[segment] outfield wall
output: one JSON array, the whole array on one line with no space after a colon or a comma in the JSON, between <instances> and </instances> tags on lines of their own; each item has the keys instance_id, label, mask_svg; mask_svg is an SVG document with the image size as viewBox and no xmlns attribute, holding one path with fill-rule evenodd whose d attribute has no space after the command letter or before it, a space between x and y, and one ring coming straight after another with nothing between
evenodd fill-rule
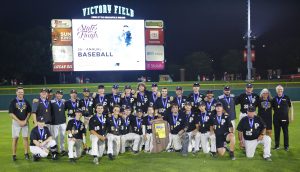
<instances>
[{"instance_id":1,"label":"outfield wall","mask_svg":"<svg viewBox=\"0 0 300 172\"><path fill-rule=\"evenodd\" d=\"M284 93L290 97L292 101L300 101L300 88L285 88ZM16 97L16 95L0 95L0 110L7 110L9 105L10 101ZM25 97L29 102L32 102L32 99L38 97L38 94L26 94ZM243 90L245 89L234 89L236 90L232 90L232 93L236 95L238 95L245 91ZM214 90L214 93L215 97L222 94L223 92L223 90ZM169 95L172 96L176 95L175 94L175 91L169 91ZM258 94L260 93L261 89L254 89L254 92ZM64 97L64 99L68 99L70 98L69 94L65 94ZM275 95L275 89L270 89L272 95ZM187 95L192 92L190 91L184 91L184 95ZM201 93L205 93L206 90L200 90ZM82 93L77 95L81 98L82 97Z\"/></svg>"}]
</instances>

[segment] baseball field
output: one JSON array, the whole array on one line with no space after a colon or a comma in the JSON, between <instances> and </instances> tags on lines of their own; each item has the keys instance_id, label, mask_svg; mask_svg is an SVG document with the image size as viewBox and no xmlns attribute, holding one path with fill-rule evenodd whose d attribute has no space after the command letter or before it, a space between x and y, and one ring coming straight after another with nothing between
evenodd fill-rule
<instances>
[{"instance_id":1,"label":"baseball field","mask_svg":"<svg viewBox=\"0 0 300 172\"><path fill-rule=\"evenodd\" d=\"M76 164L71 164L67 156L61 157L56 161L49 159L43 159L38 162L27 161L24 157L22 139L19 140L17 155L17 161L13 163L11 153L11 120L7 112L0 112L0 172L28 171L33 172L37 171L41 172L64 171L62 172L79 171L156 171L207 171L214 172L220 171L225 172L229 171L234 172L249 172L247 171L264 172L274 171L283 172L295 172L300 171L300 148L299 144L300 122L300 102L293 102L294 112L294 121L290 123L289 131L290 137L290 150L287 152L282 149L283 139L281 136L281 150L272 150L272 162L265 161L262 157L262 145L258 146L255 156L253 159L246 158L244 152L238 148L237 133L236 134L236 149L235 153L236 159L235 161L230 161L228 152L224 157L214 158L202 153L198 153L197 155L190 154L186 157L181 156L181 154L173 152L171 153L164 152L156 154L150 154L141 152L137 155L128 152L119 156L113 161L109 160L107 156L105 156L100 160L100 164L98 165L93 164L92 159L93 160L92 156L86 155L79 159ZM2 94L10 94L7 92L11 92L10 87L4 88L2 86L1 90ZM42 86L34 86L27 90L36 90L33 88L39 88ZM225 84L214 85L215 88L220 88ZM61 85L51 86L54 87L61 87ZM83 86L73 85L77 87L81 88ZM74 87L69 85L65 88ZM89 86L92 88L95 86L91 85ZM240 85L241 89L244 85ZM35 93L39 91L31 91ZM274 144L272 140L272 148ZM298 87L298 82L295 87ZM267 86L266 84L261 87ZM30 120L31 126L33 126ZM237 107L238 112L239 107Z\"/></svg>"}]
</instances>

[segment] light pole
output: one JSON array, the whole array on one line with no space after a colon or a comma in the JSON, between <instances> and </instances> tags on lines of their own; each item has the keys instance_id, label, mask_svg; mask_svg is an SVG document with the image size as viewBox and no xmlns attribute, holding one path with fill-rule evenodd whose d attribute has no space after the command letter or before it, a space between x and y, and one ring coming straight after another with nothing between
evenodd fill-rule
<instances>
[{"instance_id":1,"label":"light pole","mask_svg":"<svg viewBox=\"0 0 300 172\"><path fill-rule=\"evenodd\" d=\"M247 46L246 44L247 50L247 68L248 72L247 79L249 82L252 78L251 72L253 65L252 67L251 51L251 37L252 39L251 33L251 29L250 16L251 18L250 11L251 13L250 8L250 0L248 0L248 23L247 38Z\"/></svg>"}]
</instances>

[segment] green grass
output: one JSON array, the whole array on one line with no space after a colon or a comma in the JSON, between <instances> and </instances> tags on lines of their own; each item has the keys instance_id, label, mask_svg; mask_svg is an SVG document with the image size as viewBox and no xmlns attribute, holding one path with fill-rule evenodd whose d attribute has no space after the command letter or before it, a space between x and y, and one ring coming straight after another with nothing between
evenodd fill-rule
<instances>
[{"instance_id":1,"label":"green grass","mask_svg":"<svg viewBox=\"0 0 300 172\"><path fill-rule=\"evenodd\" d=\"M90 88L93 92L97 90L98 83L92 83L88 84L59 84L37 85L26 85L22 86L25 88L27 94L34 94L39 93L41 88L46 87L51 88L55 90L62 89L66 92L68 92L72 89L77 89L80 93L84 87ZM229 85L233 89L241 89L245 88L245 81L232 81L228 82L220 81L210 81L204 82L200 81L201 89L212 89L214 90L223 89L225 85ZM298 80L291 81L285 80L270 80L272 81L264 80L259 81L253 81L254 88L275 88L279 84L284 85L282 86L286 88L293 87L300 87L300 81ZM182 86L184 90L190 90L194 82L192 81L185 82L158 82L159 88L166 87L171 91L175 91L176 86ZM0 86L0 94L15 94L15 86ZM125 85L131 85L133 89L136 89L138 82L127 82L125 83L123 82L118 84L120 85L120 90L124 90L123 89ZM106 90L110 90L111 86L115 83L100 83L106 86ZM150 88L152 83L147 81L146 85Z\"/></svg>"},{"instance_id":2,"label":"green grass","mask_svg":"<svg viewBox=\"0 0 300 172\"><path fill-rule=\"evenodd\" d=\"M11 120L7 113L8 112L0 112L0 172L12 172L27 171L34 172L36 171L41 172L64 171L62 172L77 171L109 171L113 172L118 171L182 171L208 171L213 172L217 171L228 172L226 171L235 172L233 171L244 172L252 171L259 172L271 172L275 171L282 172L294 172L299 171L300 149L299 143L300 123L300 103L294 103L295 113L295 120L290 125L290 151L286 152L282 149L278 151L272 151L272 162L267 162L262 159L262 146L259 146L253 159L247 159L240 149L238 149L238 144L236 144L236 151L235 153L237 160L233 161L229 160L228 152L224 157L219 157L215 159L201 153L195 156L189 154L188 157L183 157L177 153L169 153L149 154L141 153L138 155L133 155L130 153L126 153L117 157L117 159L110 162L106 156L102 158L99 166L95 166L92 162L92 157L87 155L82 158L74 165L69 163L67 157L62 157L57 161L53 161L49 159L44 159L38 162L27 161L24 159L22 141L19 142L17 155L18 159L16 162L12 162L11 157ZM275 145L272 142L272 147ZM281 143L283 142L281 136Z\"/></svg>"}]
</instances>

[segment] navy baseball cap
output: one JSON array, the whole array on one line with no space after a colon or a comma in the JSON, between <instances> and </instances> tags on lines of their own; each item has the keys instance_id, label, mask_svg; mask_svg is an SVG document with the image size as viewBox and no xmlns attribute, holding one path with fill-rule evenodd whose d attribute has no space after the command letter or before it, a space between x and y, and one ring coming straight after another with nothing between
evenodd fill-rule
<instances>
[{"instance_id":1,"label":"navy baseball cap","mask_svg":"<svg viewBox=\"0 0 300 172\"><path fill-rule=\"evenodd\" d=\"M46 88L42 88L40 92L47 92L48 94L49 90Z\"/></svg>"},{"instance_id":2,"label":"navy baseball cap","mask_svg":"<svg viewBox=\"0 0 300 172\"><path fill-rule=\"evenodd\" d=\"M181 86L177 86L176 89L177 90L182 90L182 87Z\"/></svg>"},{"instance_id":3,"label":"navy baseball cap","mask_svg":"<svg viewBox=\"0 0 300 172\"><path fill-rule=\"evenodd\" d=\"M206 94L213 94L213 90L207 90Z\"/></svg>"},{"instance_id":4,"label":"navy baseball cap","mask_svg":"<svg viewBox=\"0 0 300 172\"><path fill-rule=\"evenodd\" d=\"M202 100L199 104L199 106L206 106L205 102L203 101Z\"/></svg>"},{"instance_id":5,"label":"navy baseball cap","mask_svg":"<svg viewBox=\"0 0 300 172\"><path fill-rule=\"evenodd\" d=\"M247 110L247 112L255 112L256 110L257 109L253 106L249 106Z\"/></svg>"},{"instance_id":6,"label":"navy baseball cap","mask_svg":"<svg viewBox=\"0 0 300 172\"><path fill-rule=\"evenodd\" d=\"M193 85L193 87L200 87L200 84L197 82L196 81Z\"/></svg>"},{"instance_id":7,"label":"navy baseball cap","mask_svg":"<svg viewBox=\"0 0 300 172\"><path fill-rule=\"evenodd\" d=\"M56 94L60 94L63 95L63 91L62 90L58 90L57 89Z\"/></svg>"},{"instance_id":8,"label":"navy baseball cap","mask_svg":"<svg viewBox=\"0 0 300 172\"><path fill-rule=\"evenodd\" d=\"M114 89L118 89L119 87L119 85L117 84L115 84L111 87Z\"/></svg>"},{"instance_id":9,"label":"navy baseball cap","mask_svg":"<svg viewBox=\"0 0 300 172\"><path fill-rule=\"evenodd\" d=\"M230 91L230 87L229 86L225 86L224 89L226 91Z\"/></svg>"},{"instance_id":10,"label":"navy baseball cap","mask_svg":"<svg viewBox=\"0 0 300 172\"><path fill-rule=\"evenodd\" d=\"M53 90L49 88L48 89L48 93L52 93Z\"/></svg>"},{"instance_id":11,"label":"navy baseball cap","mask_svg":"<svg viewBox=\"0 0 300 172\"><path fill-rule=\"evenodd\" d=\"M152 87L157 87L158 86L157 83L152 83Z\"/></svg>"},{"instance_id":12,"label":"navy baseball cap","mask_svg":"<svg viewBox=\"0 0 300 172\"><path fill-rule=\"evenodd\" d=\"M75 89L71 89L70 94L75 93L77 94L77 91Z\"/></svg>"},{"instance_id":13,"label":"navy baseball cap","mask_svg":"<svg viewBox=\"0 0 300 172\"><path fill-rule=\"evenodd\" d=\"M186 103L185 101L185 105L187 105L191 106L191 102L187 101Z\"/></svg>"},{"instance_id":14,"label":"navy baseball cap","mask_svg":"<svg viewBox=\"0 0 300 172\"><path fill-rule=\"evenodd\" d=\"M125 109L126 110L127 109L131 110L131 107L130 106L126 106Z\"/></svg>"},{"instance_id":15,"label":"navy baseball cap","mask_svg":"<svg viewBox=\"0 0 300 172\"><path fill-rule=\"evenodd\" d=\"M105 88L104 85L98 85L98 89L104 89Z\"/></svg>"},{"instance_id":16,"label":"navy baseball cap","mask_svg":"<svg viewBox=\"0 0 300 172\"><path fill-rule=\"evenodd\" d=\"M37 122L45 122L44 117L42 116L38 116L37 118Z\"/></svg>"},{"instance_id":17,"label":"navy baseball cap","mask_svg":"<svg viewBox=\"0 0 300 172\"><path fill-rule=\"evenodd\" d=\"M89 92L91 91L87 88L83 88L83 92Z\"/></svg>"},{"instance_id":18,"label":"navy baseball cap","mask_svg":"<svg viewBox=\"0 0 300 172\"><path fill-rule=\"evenodd\" d=\"M135 111L138 112L143 112L142 109L139 108Z\"/></svg>"},{"instance_id":19,"label":"navy baseball cap","mask_svg":"<svg viewBox=\"0 0 300 172\"><path fill-rule=\"evenodd\" d=\"M125 85L124 89L131 89L131 86L129 85Z\"/></svg>"},{"instance_id":20,"label":"navy baseball cap","mask_svg":"<svg viewBox=\"0 0 300 172\"><path fill-rule=\"evenodd\" d=\"M217 102L215 106L216 107L220 107L218 106L223 107L223 104L221 102Z\"/></svg>"},{"instance_id":21,"label":"navy baseball cap","mask_svg":"<svg viewBox=\"0 0 300 172\"><path fill-rule=\"evenodd\" d=\"M82 113L82 110L78 109L77 110L76 108L75 113Z\"/></svg>"},{"instance_id":22,"label":"navy baseball cap","mask_svg":"<svg viewBox=\"0 0 300 172\"><path fill-rule=\"evenodd\" d=\"M251 83L247 83L246 86L246 88L253 88L253 85Z\"/></svg>"}]
</instances>

